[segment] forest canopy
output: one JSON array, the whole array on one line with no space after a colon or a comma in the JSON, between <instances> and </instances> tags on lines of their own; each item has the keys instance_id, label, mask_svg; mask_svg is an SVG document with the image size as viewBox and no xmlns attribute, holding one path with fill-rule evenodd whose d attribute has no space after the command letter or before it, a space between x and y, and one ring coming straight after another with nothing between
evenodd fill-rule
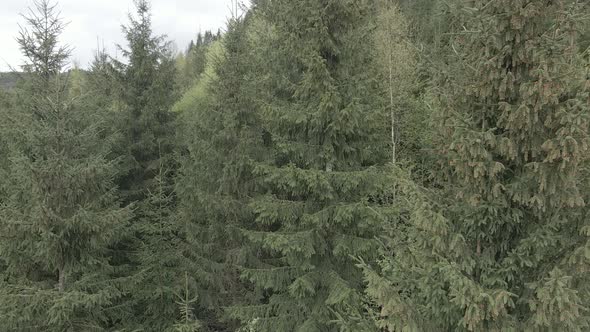
<instances>
[{"instance_id":1,"label":"forest canopy","mask_svg":"<svg viewBox=\"0 0 590 332\"><path fill-rule=\"evenodd\" d=\"M69 18L61 16L58 1L33 0L22 18L17 40L25 62L0 78L0 331L354 332L409 331L589 331L590 319L590 3L577 0L253 0L248 7L234 2L225 28L197 34L186 48L177 52L170 37L154 33L150 1L136 0L120 32L125 39L115 55L99 48L87 69L72 65L72 46L62 42Z\"/></svg>"}]
</instances>

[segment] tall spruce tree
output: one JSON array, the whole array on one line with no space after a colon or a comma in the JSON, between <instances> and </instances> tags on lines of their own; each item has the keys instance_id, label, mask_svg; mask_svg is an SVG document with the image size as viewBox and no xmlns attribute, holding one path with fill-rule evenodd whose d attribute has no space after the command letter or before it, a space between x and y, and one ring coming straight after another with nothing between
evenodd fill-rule
<instances>
[{"instance_id":1,"label":"tall spruce tree","mask_svg":"<svg viewBox=\"0 0 590 332\"><path fill-rule=\"evenodd\" d=\"M253 97L253 84L247 34L248 19L235 17L228 24L228 29L221 41L222 51L215 57L210 57L211 75L205 89L207 97L183 106L181 136L186 150L183 155L177 186L179 201L179 215L187 230L186 236L192 248L193 274L189 276L194 278L199 296L197 315L205 326L212 330L235 330L235 324L225 319L224 307L244 302L248 292L239 279L238 265L244 265L251 255L248 246L243 245L244 241L239 229L252 223L253 215L248 205L253 194L253 162L261 157L262 133Z\"/></svg>"},{"instance_id":2,"label":"tall spruce tree","mask_svg":"<svg viewBox=\"0 0 590 332\"><path fill-rule=\"evenodd\" d=\"M83 98L73 99L69 96L67 76L64 71L69 55L69 48L59 45L59 39L65 27L54 5L47 0L39 0L25 17L27 25L21 32L18 42L27 61L23 67L25 82L17 93L18 110L2 120L10 124L3 135L10 138L7 157L8 165L2 171L4 198L0 204L0 226L2 230L0 241L0 255L6 264L0 284L0 313L2 329L13 331L72 331L101 329L106 323L109 307L120 295L117 285L106 278L110 266L107 254L108 247L117 236L118 229L130 218L130 209L120 208L114 181L117 174L117 163L107 158L113 143L109 137L103 137L104 121L99 111L87 109Z\"/></svg>"},{"instance_id":3,"label":"tall spruce tree","mask_svg":"<svg viewBox=\"0 0 590 332\"><path fill-rule=\"evenodd\" d=\"M258 263L243 269L243 277L254 285L264 295L257 305L233 307L232 314L258 331L302 331L373 330L372 325L363 319L362 279L352 256L362 255L371 259L376 249L375 235L380 232L382 219L375 199L385 187L379 166L388 162L389 117L374 97L378 93L370 46L372 29L366 20L374 15L372 4L362 1L258 1L254 10L264 22L260 27L260 54L265 54L267 66L258 73L256 84L266 87L258 95L265 132L263 136L269 158L256 164L254 171L258 193L250 204L256 223L243 231L252 246L259 249Z\"/></svg>"},{"instance_id":4,"label":"tall spruce tree","mask_svg":"<svg viewBox=\"0 0 590 332\"><path fill-rule=\"evenodd\" d=\"M461 7L462 29L450 43L458 72L445 76L446 86L441 95L440 155L447 175L446 190L426 191L408 181L399 181L408 202L406 216L386 243L380 272L366 269L369 292L381 307L381 325L391 331L413 328L417 330L489 330L582 331L588 329L589 270L587 206L588 196L586 175L588 163L589 82L578 45L577 32L581 16L588 9L576 1L472 1L470 7Z\"/></svg>"},{"instance_id":5,"label":"tall spruce tree","mask_svg":"<svg viewBox=\"0 0 590 332\"><path fill-rule=\"evenodd\" d=\"M175 196L169 182L170 175L166 173L173 171L162 163L159 167L159 172L154 181L154 185L149 188L146 200L140 205L141 217L137 219L134 229L140 237L133 259L137 266L138 271L133 274L133 284L130 303L135 309L134 317L127 320L123 326L133 329L142 329L148 331L173 331L177 325L183 328L196 327L199 323L193 319L193 302L190 296L199 296L195 289L195 279L187 277L196 275L195 268L196 264L190 254L193 249L186 240L186 228L179 218L176 212ZM180 309L183 315L178 315Z\"/></svg>"},{"instance_id":6,"label":"tall spruce tree","mask_svg":"<svg viewBox=\"0 0 590 332\"><path fill-rule=\"evenodd\" d=\"M154 36L152 29L150 3L146 0L135 0L135 15L130 13L128 25L122 27L128 45L119 47L126 61L112 61L120 89L119 97L121 110L118 116L120 130L123 137L118 151L127 161L125 175L119 179L127 203L133 202L136 209L135 218L129 228L124 231L124 238L115 248L117 263L126 270L120 273L127 277L125 286L126 296L122 305L128 310L115 320L117 328L159 331L171 328L176 318L177 307L174 291L183 285L179 279L183 272L177 268L174 252L181 250L174 219L175 199L173 188L175 136L174 115L170 110L175 100L175 65L170 45L165 36Z\"/></svg>"},{"instance_id":7,"label":"tall spruce tree","mask_svg":"<svg viewBox=\"0 0 590 332\"><path fill-rule=\"evenodd\" d=\"M128 173L121 181L121 187L128 196L128 201L139 200L144 198L151 183L158 173L161 158L166 158L164 165L170 163L174 144L174 117L170 109L175 100L174 84L175 72L174 62L170 48L170 43L166 41L165 36L154 36L152 31L150 5L147 0L134 0L136 11L136 17L129 13L129 26L123 26L123 30L127 43L127 48L120 47L123 56L127 61L114 61L114 65L119 74L121 85L121 96L122 106L121 129L125 136L125 140L121 144L129 149L123 152L128 156Z\"/></svg>"}]
</instances>

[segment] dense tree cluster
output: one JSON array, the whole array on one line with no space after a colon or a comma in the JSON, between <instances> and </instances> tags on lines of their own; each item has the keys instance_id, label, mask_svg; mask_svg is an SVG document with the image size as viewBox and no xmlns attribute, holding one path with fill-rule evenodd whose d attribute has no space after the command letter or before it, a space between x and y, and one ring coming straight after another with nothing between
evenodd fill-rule
<instances>
[{"instance_id":1,"label":"dense tree cluster","mask_svg":"<svg viewBox=\"0 0 590 332\"><path fill-rule=\"evenodd\" d=\"M585 331L590 329L590 209L590 5L576 0L416 0L253 0L248 8L235 5L224 30L199 33L185 51L175 52L167 37L153 34L149 1L134 0L135 10L122 30L126 40L118 60L100 49L87 69L69 67L71 49L59 41L66 26L56 5L48 0L35 0L17 39L26 60L16 82L0 94L0 331L303 331Z\"/></svg>"}]
</instances>

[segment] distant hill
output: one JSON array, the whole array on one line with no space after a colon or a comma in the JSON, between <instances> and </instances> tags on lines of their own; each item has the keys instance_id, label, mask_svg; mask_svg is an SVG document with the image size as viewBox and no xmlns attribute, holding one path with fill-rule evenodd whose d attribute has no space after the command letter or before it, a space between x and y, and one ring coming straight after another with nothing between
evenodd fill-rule
<instances>
[{"instance_id":1,"label":"distant hill","mask_svg":"<svg viewBox=\"0 0 590 332\"><path fill-rule=\"evenodd\" d=\"M19 73L13 72L6 72L4 73L0 73L0 89L9 90L15 87L18 80L18 77Z\"/></svg>"}]
</instances>

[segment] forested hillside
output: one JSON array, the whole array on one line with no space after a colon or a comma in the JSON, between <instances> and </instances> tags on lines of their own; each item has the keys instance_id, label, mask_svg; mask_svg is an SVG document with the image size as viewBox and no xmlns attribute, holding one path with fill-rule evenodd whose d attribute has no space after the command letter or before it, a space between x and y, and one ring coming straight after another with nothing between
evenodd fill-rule
<instances>
[{"instance_id":1,"label":"forested hillside","mask_svg":"<svg viewBox=\"0 0 590 332\"><path fill-rule=\"evenodd\" d=\"M61 43L70 18L61 16L58 2L33 0L16 37L25 60L16 72L0 78L0 331L354 332L411 331L590 331L590 3L577 0L255 0L248 7L234 5L225 29L199 33L184 51L175 51L171 39L153 32L150 1L136 0L121 33L126 41L114 56L99 48L88 68L71 65L72 46Z\"/></svg>"},{"instance_id":2,"label":"forested hillside","mask_svg":"<svg viewBox=\"0 0 590 332\"><path fill-rule=\"evenodd\" d=\"M11 72L7 72L5 73L0 73L0 89L7 90L11 89L15 87L18 81L18 73Z\"/></svg>"}]
</instances>

